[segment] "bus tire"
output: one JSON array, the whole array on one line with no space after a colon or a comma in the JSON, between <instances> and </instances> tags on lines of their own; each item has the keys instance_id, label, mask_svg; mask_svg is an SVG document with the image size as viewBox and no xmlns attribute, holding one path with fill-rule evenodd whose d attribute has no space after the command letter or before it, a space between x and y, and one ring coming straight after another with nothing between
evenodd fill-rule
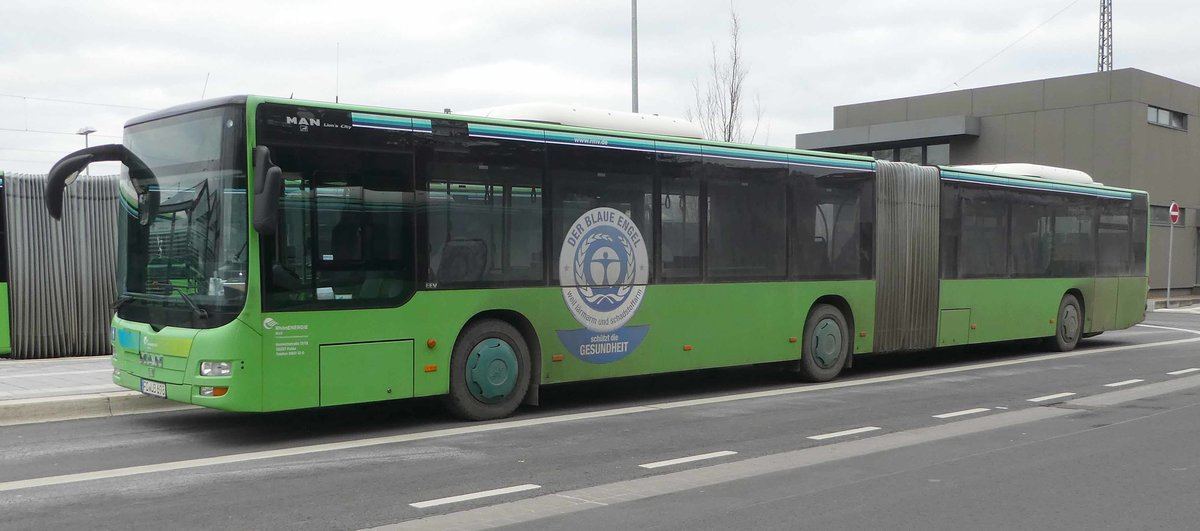
<instances>
[{"instance_id":1,"label":"bus tire","mask_svg":"<svg viewBox=\"0 0 1200 531\"><path fill-rule=\"evenodd\" d=\"M445 399L447 407L452 414L462 419L474 421L503 418L513 413L526 395L531 377L529 351L526 341L516 328L506 322L494 319L484 319L472 323L462 332L454 347L450 362L450 389Z\"/></svg>"},{"instance_id":2,"label":"bus tire","mask_svg":"<svg viewBox=\"0 0 1200 531\"><path fill-rule=\"evenodd\" d=\"M797 373L802 380L813 382L825 382L837 377L846 364L852 348L851 337L847 321L838 308L827 304L817 304L810 312L805 324L802 348Z\"/></svg>"},{"instance_id":3,"label":"bus tire","mask_svg":"<svg viewBox=\"0 0 1200 531\"><path fill-rule=\"evenodd\" d=\"M1057 315L1055 331L1055 335L1049 339L1048 344L1052 349L1061 352L1067 352L1075 348L1083 334L1083 314L1078 300L1075 295L1067 293L1061 300Z\"/></svg>"}]
</instances>

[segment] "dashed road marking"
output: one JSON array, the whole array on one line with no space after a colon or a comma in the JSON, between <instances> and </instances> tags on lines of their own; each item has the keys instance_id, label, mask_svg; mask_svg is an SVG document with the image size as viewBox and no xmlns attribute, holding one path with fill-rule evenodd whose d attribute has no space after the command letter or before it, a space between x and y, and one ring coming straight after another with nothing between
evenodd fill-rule
<instances>
[{"instance_id":1,"label":"dashed road marking","mask_svg":"<svg viewBox=\"0 0 1200 531\"><path fill-rule=\"evenodd\" d=\"M417 508L425 508L471 500L508 494L532 490L541 488L541 485L529 484L525 484L515 486L489 490L485 491L419 502L411 503L410 506Z\"/></svg>"},{"instance_id":2,"label":"dashed road marking","mask_svg":"<svg viewBox=\"0 0 1200 531\"><path fill-rule=\"evenodd\" d=\"M1103 385L1106 387L1118 387L1130 385L1143 382L1146 380L1140 379L1131 379L1107 384Z\"/></svg>"},{"instance_id":3,"label":"dashed road marking","mask_svg":"<svg viewBox=\"0 0 1200 531\"><path fill-rule=\"evenodd\" d=\"M1042 402L1062 398L1068 397L1076 395L1076 393L1070 392L1064 392L1060 393L1042 396L1034 398L1028 399L1029 402Z\"/></svg>"},{"instance_id":4,"label":"dashed road marking","mask_svg":"<svg viewBox=\"0 0 1200 531\"><path fill-rule=\"evenodd\" d=\"M1196 372L1200 372L1200 368L1190 368L1169 372L1165 374L1175 376L1182 375L1191 373Z\"/></svg>"},{"instance_id":5,"label":"dashed road marking","mask_svg":"<svg viewBox=\"0 0 1200 531\"><path fill-rule=\"evenodd\" d=\"M984 408L976 408L941 414L932 416L933 418L944 419L980 413L990 411L990 408Z\"/></svg>"},{"instance_id":6,"label":"dashed road marking","mask_svg":"<svg viewBox=\"0 0 1200 531\"><path fill-rule=\"evenodd\" d=\"M872 426L858 428L825 434L806 437L809 439L814 440L822 440L839 437L859 434L879 430L883 428Z\"/></svg>"},{"instance_id":7,"label":"dashed road marking","mask_svg":"<svg viewBox=\"0 0 1200 531\"><path fill-rule=\"evenodd\" d=\"M704 460L728 456L738 454L734 451L719 451L704 454L644 464L638 465L643 468L651 469Z\"/></svg>"}]
</instances>

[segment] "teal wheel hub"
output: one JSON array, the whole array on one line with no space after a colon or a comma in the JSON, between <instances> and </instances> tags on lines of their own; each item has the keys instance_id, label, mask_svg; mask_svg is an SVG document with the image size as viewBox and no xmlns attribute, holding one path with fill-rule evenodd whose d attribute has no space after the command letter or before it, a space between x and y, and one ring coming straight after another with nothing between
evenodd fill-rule
<instances>
[{"instance_id":1,"label":"teal wheel hub","mask_svg":"<svg viewBox=\"0 0 1200 531\"><path fill-rule=\"evenodd\" d=\"M507 342L497 338L487 338L473 348L467 359L466 368L468 389L475 398L484 403L495 403L501 401L513 391L517 383L518 375L518 361L515 352Z\"/></svg>"},{"instance_id":2,"label":"teal wheel hub","mask_svg":"<svg viewBox=\"0 0 1200 531\"><path fill-rule=\"evenodd\" d=\"M829 369L835 367L839 362L843 348L843 334L838 322L830 318L825 318L818 322L813 331L811 350L816 365L822 369Z\"/></svg>"}]
</instances>

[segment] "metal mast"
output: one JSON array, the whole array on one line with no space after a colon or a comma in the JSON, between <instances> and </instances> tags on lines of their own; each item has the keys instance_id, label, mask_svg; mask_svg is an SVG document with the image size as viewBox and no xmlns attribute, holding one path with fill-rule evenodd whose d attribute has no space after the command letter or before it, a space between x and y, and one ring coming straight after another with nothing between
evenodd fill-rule
<instances>
[{"instance_id":1,"label":"metal mast","mask_svg":"<svg viewBox=\"0 0 1200 531\"><path fill-rule=\"evenodd\" d=\"M632 19L631 23L632 45L632 112L636 113L639 112L638 99L638 85L637 24L637 0L632 0Z\"/></svg>"},{"instance_id":2,"label":"metal mast","mask_svg":"<svg viewBox=\"0 0 1200 531\"><path fill-rule=\"evenodd\" d=\"M1113 34L1112 11L1112 0L1101 0L1099 34L1098 67L1099 72L1110 71L1113 69Z\"/></svg>"}]
</instances>

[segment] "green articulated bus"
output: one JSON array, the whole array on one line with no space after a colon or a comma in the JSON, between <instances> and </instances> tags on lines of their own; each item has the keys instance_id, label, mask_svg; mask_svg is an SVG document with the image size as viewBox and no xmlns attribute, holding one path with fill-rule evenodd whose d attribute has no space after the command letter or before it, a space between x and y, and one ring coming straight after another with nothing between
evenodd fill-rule
<instances>
[{"instance_id":1,"label":"green articulated bus","mask_svg":"<svg viewBox=\"0 0 1200 531\"><path fill-rule=\"evenodd\" d=\"M123 162L119 298L112 327L114 383L151 395L225 410L262 412L445 394L451 412L471 420L504 417L522 403L536 403L543 384L781 361L811 382L833 379L858 355L1042 337L1051 349L1071 350L1082 337L1131 326L1145 318L1147 197L1141 192L1092 184L949 167L928 167L850 156L705 141L662 124L631 132L658 118L629 115L631 125L604 129L543 117L503 119L242 96L179 106L129 121L121 145L97 146L68 155L51 171L46 207L60 217L63 190L90 161Z\"/></svg>"}]
</instances>

